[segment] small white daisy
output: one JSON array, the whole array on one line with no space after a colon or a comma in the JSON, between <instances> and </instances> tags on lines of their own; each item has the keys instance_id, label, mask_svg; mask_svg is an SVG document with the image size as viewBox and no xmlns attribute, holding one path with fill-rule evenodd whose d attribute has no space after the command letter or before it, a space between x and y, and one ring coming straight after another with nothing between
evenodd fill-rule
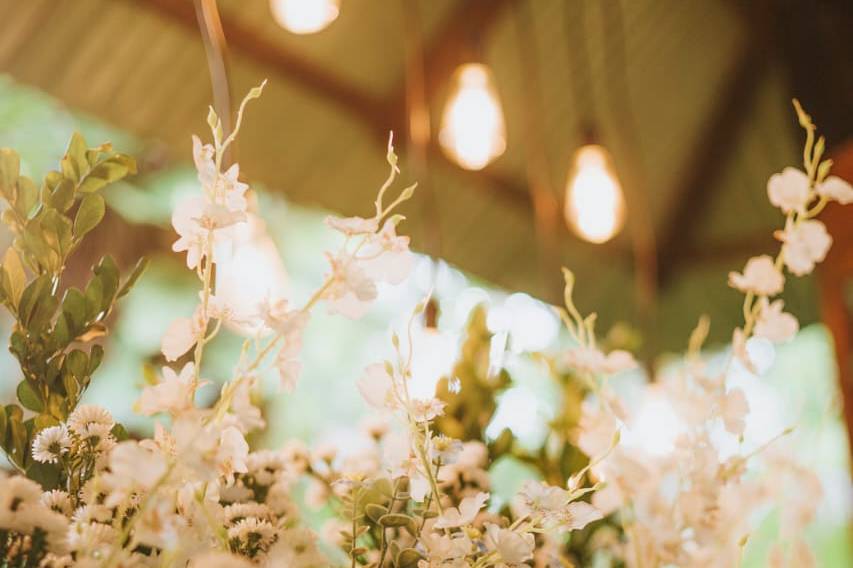
<instances>
[{"instance_id":1,"label":"small white daisy","mask_svg":"<svg viewBox=\"0 0 853 568\"><path fill-rule=\"evenodd\" d=\"M229 539L238 541L242 545L258 546L262 548L266 548L275 540L276 534L276 529L270 522L251 517L239 521L232 527L228 529L228 535Z\"/></svg>"},{"instance_id":2,"label":"small white daisy","mask_svg":"<svg viewBox=\"0 0 853 568\"><path fill-rule=\"evenodd\" d=\"M68 419L68 428L73 432L82 438L103 437L110 432L115 423L113 418L107 410L99 406L93 405L80 405L71 414Z\"/></svg>"},{"instance_id":3,"label":"small white daisy","mask_svg":"<svg viewBox=\"0 0 853 568\"><path fill-rule=\"evenodd\" d=\"M35 460L42 463L57 463L62 454L67 453L71 445L71 439L67 429L64 425L60 425L43 429L37 434L32 446L32 455Z\"/></svg>"},{"instance_id":4,"label":"small white daisy","mask_svg":"<svg viewBox=\"0 0 853 568\"><path fill-rule=\"evenodd\" d=\"M42 494L41 499L41 504L56 512L61 513L66 516L70 516L72 511L72 506L69 494L62 490L55 489Z\"/></svg>"}]
</instances>

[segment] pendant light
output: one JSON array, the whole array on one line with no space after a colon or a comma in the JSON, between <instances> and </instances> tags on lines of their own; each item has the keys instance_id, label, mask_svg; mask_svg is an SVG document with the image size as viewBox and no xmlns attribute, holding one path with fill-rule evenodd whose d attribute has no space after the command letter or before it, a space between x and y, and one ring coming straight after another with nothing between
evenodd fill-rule
<instances>
[{"instance_id":1,"label":"pendant light","mask_svg":"<svg viewBox=\"0 0 853 568\"><path fill-rule=\"evenodd\" d=\"M489 67L482 63L466 63L457 68L452 81L451 94L444 110L439 135L439 141L446 154L462 167L471 170L480 170L503 153L506 147L506 131L503 111Z\"/></svg>"},{"instance_id":2,"label":"pendant light","mask_svg":"<svg viewBox=\"0 0 853 568\"><path fill-rule=\"evenodd\" d=\"M280 26L295 34L313 34L326 28L339 16L340 0L270 0L270 7L273 17Z\"/></svg>"},{"instance_id":3,"label":"pendant light","mask_svg":"<svg viewBox=\"0 0 853 568\"><path fill-rule=\"evenodd\" d=\"M564 215L569 228L586 241L599 244L612 239L623 227L625 220L625 202L621 185L612 166L612 160L606 149L599 144L591 143L582 146L575 152L566 185Z\"/></svg>"}]
</instances>

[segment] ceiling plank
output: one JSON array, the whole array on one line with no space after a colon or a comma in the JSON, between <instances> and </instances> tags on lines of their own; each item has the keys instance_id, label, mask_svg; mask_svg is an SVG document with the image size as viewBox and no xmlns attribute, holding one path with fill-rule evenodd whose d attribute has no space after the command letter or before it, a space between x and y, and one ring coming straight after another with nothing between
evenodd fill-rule
<instances>
[{"instance_id":1,"label":"ceiling plank","mask_svg":"<svg viewBox=\"0 0 853 568\"><path fill-rule=\"evenodd\" d=\"M663 288L671 281L676 267L683 262L682 258L691 254L694 237L701 227L701 221L707 210L715 187L732 155L732 146L747 122L744 118L749 114L758 93L758 88L768 69L767 59L756 49L753 42L748 41L740 56L736 58L721 89L717 104L708 114L694 144L681 179L673 193L675 197L666 220L658 234L659 284Z\"/></svg>"},{"instance_id":2,"label":"ceiling plank","mask_svg":"<svg viewBox=\"0 0 853 568\"><path fill-rule=\"evenodd\" d=\"M222 14L222 28L232 52L251 59L256 63L270 69L337 107L357 120L374 134L373 138L384 146L389 131L401 131L405 129L405 89L401 88L386 100L375 97L331 73L297 53L265 38L254 30ZM482 38L501 13L503 8L516 0L462 0L450 14L427 48L425 63L427 101L445 84L457 66L471 52L464 47L469 45L475 29L477 37ZM468 172L449 160L435 145L431 144L429 150L430 158L446 166L470 182L467 186L491 192L509 207L515 208L526 214L532 212L532 203L524 186L515 180L488 169L478 172ZM196 14L191 0L132 0L194 31L198 29ZM404 148L404 141L400 140L397 145L399 151Z\"/></svg>"},{"instance_id":3,"label":"ceiling plank","mask_svg":"<svg viewBox=\"0 0 853 568\"><path fill-rule=\"evenodd\" d=\"M835 145L845 142L853 129L853 112L850 105L850 97L853 92L853 42L850 32L853 27L853 5L848 1L827 1L806 0L799 2L786 2L772 5L775 9L771 14L770 23L773 45L778 51L779 59L784 62L793 92L813 118L827 140L827 149L832 150Z\"/></svg>"},{"instance_id":4,"label":"ceiling plank","mask_svg":"<svg viewBox=\"0 0 853 568\"><path fill-rule=\"evenodd\" d=\"M235 53L250 58L256 63L273 70L319 97L336 106L341 110L352 115L372 129L383 139L390 127L383 101L313 63L300 54L275 43L256 31L223 14L222 25L225 37ZM198 22L192 0L133 0L146 7L158 12L165 17L181 24L193 31L198 31Z\"/></svg>"},{"instance_id":5,"label":"ceiling plank","mask_svg":"<svg viewBox=\"0 0 853 568\"><path fill-rule=\"evenodd\" d=\"M458 66L481 55L476 52L482 45L490 30L510 6L520 0L460 0L449 13L428 42L423 56L425 101L429 107L446 86ZM475 172L465 170L447 158L432 138L428 150L430 159L443 164L476 187L486 187L510 206L517 208L532 216L533 205L527 188L516 180L488 168ZM406 119L407 105L405 84L389 97L385 106L395 118L398 129L405 130L408 124Z\"/></svg>"},{"instance_id":6,"label":"ceiling plank","mask_svg":"<svg viewBox=\"0 0 853 568\"><path fill-rule=\"evenodd\" d=\"M427 45L424 56L425 93L427 102L433 101L447 83L453 73L460 64L478 57L476 51L480 48L474 43L482 44L490 29L509 6L519 0L461 0L446 17ZM395 109L396 116L404 116L406 105L406 91L402 86L389 100L389 107Z\"/></svg>"}]
</instances>

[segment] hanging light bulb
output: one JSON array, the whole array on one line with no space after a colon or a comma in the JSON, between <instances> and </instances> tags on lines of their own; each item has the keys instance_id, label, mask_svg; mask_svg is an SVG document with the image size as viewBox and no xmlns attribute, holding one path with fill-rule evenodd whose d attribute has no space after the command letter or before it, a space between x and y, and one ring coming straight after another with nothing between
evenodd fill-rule
<instances>
[{"instance_id":1,"label":"hanging light bulb","mask_svg":"<svg viewBox=\"0 0 853 568\"><path fill-rule=\"evenodd\" d=\"M295 34L310 34L318 32L330 25L339 15L340 0L270 0L272 15L279 25Z\"/></svg>"},{"instance_id":2,"label":"hanging light bulb","mask_svg":"<svg viewBox=\"0 0 853 568\"><path fill-rule=\"evenodd\" d=\"M459 67L454 75L453 90L443 114L439 140L446 153L462 167L472 170L480 170L504 152L506 145L505 125L502 108L488 67L480 63L469 63Z\"/></svg>"},{"instance_id":3,"label":"hanging light bulb","mask_svg":"<svg viewBox=\"0 0 853 568\"><path fill-rule=\"evenodd\" d=\"M588 144L583 146L576 152L572 169L569 174L567 183L564 214L569 227L585 240L595 243L603 243L609 240L621 230L625 217L625 204L621 186L611 166L609 153L602 146L595 144Z\"/></svg>"}]
</instances>

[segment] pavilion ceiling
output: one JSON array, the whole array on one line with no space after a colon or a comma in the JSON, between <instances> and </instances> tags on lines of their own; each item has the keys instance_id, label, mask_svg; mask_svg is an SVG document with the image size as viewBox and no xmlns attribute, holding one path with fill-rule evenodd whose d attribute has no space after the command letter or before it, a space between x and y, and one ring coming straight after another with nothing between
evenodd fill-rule
<instances>
[{"instance_id":1,"label":"pavilion ceiling","mask_svg":"<svg viewBox=\"0 0 853 568\"><path fill-rule=\"evenodd\" d=\"M629 224L644 222L654 234L659 261L660 309L657 320L666 345L685 331L702 311L725 309L737 316L737 295L725 289L725 274L758 249L773 246L769 234L780 219L764 200L764 183L770 173L797 160L799 142L788 101L809 70L788 63L792 42L777 37L792 16L769 14L761 1L752 9L724 0L699 3L644 0L616 3L551 0L421 0L416 15L423 38L426 99L435 134L450 75L477 41L482 56L493 68L508 122L508 152L483 172L470 173L449 162L434 145L428 148L428 186L406 210L415 245L495 284L558 302L561 263L583 274L578 292L587 309L598 308L605 322L635 315L631 227L606 246L589 245L576 238L560 222L553 236L556 255L541 258L530 184L532 174L553 205L559 206L569 160L587 124L594 123L602 140L611 150L629 193ZM348 214L364 213L384 175L383 147L389 130L395 130L402 157L406 160L406 25L400 0L344 0L339 19L327 30L313 36L294 36L273 23L266 0L219 0L234 97L268 77L266 94L251 110L237 151L246 176L298 203ZM190 133L204 131L205 108L211 101L211 83L192 0L0 0L0 71L48 92L73 108L127 130L177 161L188 159ZM816 317L809 282L793 287L789 301L809 319ZM828 119L837 119L844 106L825 104ZM437 207L428 208L427 192L433 193Z\"/></svg>"}]
</instances>

